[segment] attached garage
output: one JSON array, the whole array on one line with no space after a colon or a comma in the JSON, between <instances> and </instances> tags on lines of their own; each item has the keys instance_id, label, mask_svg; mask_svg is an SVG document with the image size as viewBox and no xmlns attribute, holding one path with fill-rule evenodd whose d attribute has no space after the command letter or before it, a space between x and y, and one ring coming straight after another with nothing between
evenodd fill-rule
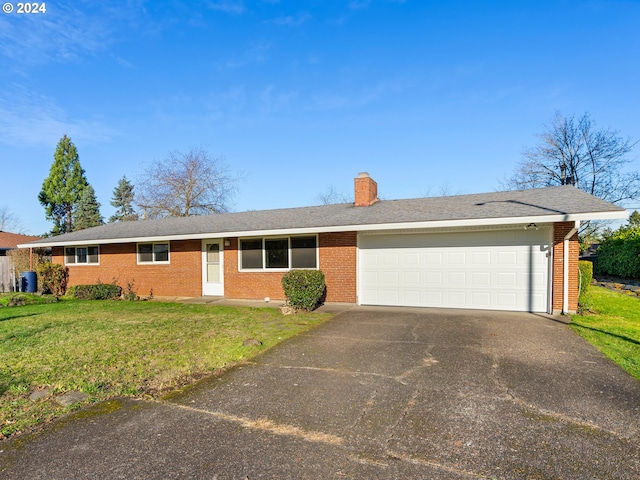
<instances>
[{"instance_id":1,"label":"attached garage","mask_svg":"<svg viewBox=\"0 0 640 480\"><path fill-rule=\"evenodd\" d=\"M358 239L359 303L365 305L407 306L481 309L544 312L549 310L549 285L551 230L547 225L536 228L522 228L411 233L361 233Z\"/></svg>"}]
</instances>

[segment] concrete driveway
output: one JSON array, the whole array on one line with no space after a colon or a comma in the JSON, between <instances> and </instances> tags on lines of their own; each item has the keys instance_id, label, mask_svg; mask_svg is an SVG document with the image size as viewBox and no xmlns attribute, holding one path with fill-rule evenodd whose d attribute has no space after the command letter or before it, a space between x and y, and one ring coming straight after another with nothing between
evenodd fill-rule
<instances>
[{"instance_id":1,"label":"concrete driveway","mask_svg":"<svg viewBox=\"0 0 640 480\"><path fill-rule=\"evenodd\" d=\"M116 401L92 409L35 437L0 444L0 478L59 479L83 478L136 479L194 478L211 479L464 479L487 478L512 479L640 479L640 384L583 341L556 318L527 314L416 309L355 308L344 312L322 326L262 355L256 362L235 369L219 378L209 379L187 392L163 401Z\"/></svg>"}]
</instances>

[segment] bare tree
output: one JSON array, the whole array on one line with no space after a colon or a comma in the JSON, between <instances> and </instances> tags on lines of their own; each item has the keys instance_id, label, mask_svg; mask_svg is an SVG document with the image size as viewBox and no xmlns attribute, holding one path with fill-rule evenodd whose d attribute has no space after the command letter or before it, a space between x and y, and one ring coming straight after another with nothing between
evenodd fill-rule
<instances>
[{"instance_id":1,"label":"bare tree","mask_svg":"<svg viewBox=\"0 0 640 480\"><path fill-rule=\"evenodd\" d=\"M329 205L343 203L349 203L354 200L342 192L337 191L334 186L328 187L317 195L317 198L322 205Z\"/></svg>"},{"instance_id":2,"label":"bare tree","mask_svg":"<svg viewBox=\"0 0 640 480\"><path fill-rule=\"evenodd\" d=\"M138 192L135 200L142 213L142 218L151 219L167 217L181 217L228 212L230 207L230 202L237 189L238 177L231 173L223 158L214 157L201 148L193 148L185 153L171 151L164 160L148 164L137 180Z\"/></svg>"},{"instance_id":3,"label":"bare tree","mask_svg":"<svg viewBox=\"0 0 640 480\"><path fill-rule=\"evenodd\" d=\"M627 156L638 142L628 138L622 138L617 131L606 129L598 129L588 113L583 114L578 120L573 116L566 117L557 111L553 121L542 134L537 135L540 141L538 145L524 151L524 159L517 165L514 174L501 182L503 188L512 189L522 189L561 185L571 185L612 203L620 203L640 197L640 171L625 169L631 161ZM598 228L598 223L586 222L580 230L583 235L594 233Z\"/></svg>"},{"instance_id":4,"label":"bare tree","mask_svg":"<svg viewBox=\"0 0 640 480\"><path fill-rule=\"evenodd\" d=\"M433 188L430 186L425 189L422 193L422 197L439 197L461 195L462 191L459 189L454 189L452 185L448 181L439 185L434 194Z\"/></svg>"},{"instance_id":5,"label":"bare tree","mask_svg":"<svg viewBox=\"0 0 640 480\"><path fill-rule=\"evenodd\" d=\"M624 167L631 162L627 157L637 142L619 137L618 132L608 129L598 129L588 113L576 120L574 116L566 117L557 112L552 124L545 127L545 132L538 135L540 144L523 152L525 159L518 165L513 176L506 180L505 185L512 188L521 189L570 184L598 197L613 203L618 203L640 197L640 175L638 171L625 171Z\"/></svg>"},{"instance_id":6,"label":"bare tree","mask_svg":"<svg viewBox=\"0 0 640 480\"><path fill-rule=\"evenodd\" d=\"M5 206L1 206L0 209L0 231L10 231L13 233L21 233L23 229L22 223L18 217Z\"/></svg>"}]
</instances>

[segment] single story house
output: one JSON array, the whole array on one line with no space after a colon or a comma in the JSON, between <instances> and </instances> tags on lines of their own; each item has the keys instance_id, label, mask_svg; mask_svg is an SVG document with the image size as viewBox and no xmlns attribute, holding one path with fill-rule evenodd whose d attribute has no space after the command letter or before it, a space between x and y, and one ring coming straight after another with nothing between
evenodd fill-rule
<instances>
[{"instance_id":1,"label":"single story house","mask_svg":"<svg viewBox=\"0 0 640 480\"><path fill-rule=\"evenodd\" d=\"M116 281L122 286L133 280L138 295L171 296L222 296L235 299L284 299L280 278L290 269L321 269L326 277L326 302L346 302L364 305L407 306L547 312L571 312L577 310L579 251L577 233L581 220L626 218L625 210L570 186L405 200L378 200L377 183L366 173L360 173L354 182L355 202L329 205L107 224L25 244L20 247L52 247L53 261L68 267L70 285Z\"/></svg>"}]
</instances>

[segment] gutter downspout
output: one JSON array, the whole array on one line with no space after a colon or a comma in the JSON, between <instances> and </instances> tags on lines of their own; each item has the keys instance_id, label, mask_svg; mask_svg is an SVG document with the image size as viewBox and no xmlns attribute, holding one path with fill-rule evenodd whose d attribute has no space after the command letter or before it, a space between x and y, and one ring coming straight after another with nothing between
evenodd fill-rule
<instances>
[{"instance_id":1,"label":"gutter downspout","mask_svg":"<svg viewBox=\"0 0 640 480\"><path fill-rule=\"evenodd\" d=\"M568 314L568 304L569 282L569 239L579 230L580 221L575 221L572 229L565 235L563 243L563 301L562 314Z\"/></svg>"}]
</instances>

